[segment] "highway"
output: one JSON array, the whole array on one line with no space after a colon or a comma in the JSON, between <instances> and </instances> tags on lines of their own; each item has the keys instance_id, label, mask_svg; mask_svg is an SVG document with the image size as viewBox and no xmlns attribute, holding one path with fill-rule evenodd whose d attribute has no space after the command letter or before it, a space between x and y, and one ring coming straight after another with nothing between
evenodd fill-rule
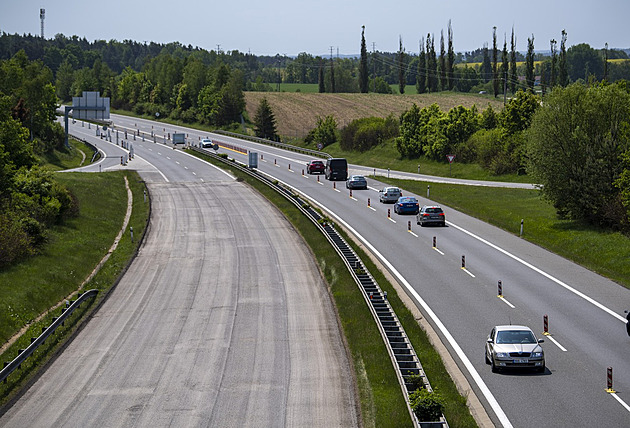
<instances>
[{"instance_id":1,"label":"highway","mask_svg":"<svg viewBox=\"0 0 630 428\"><path fill-rule=\"evenodd\" d=\"M369 178L370 190L354 191L351 198L342 181L335 188L321 177L302 175L302 170L312 157L220 135L212 135L213 139L259 153L259 170L291 186L317 203L336 221L355 233L360 241L375 254L406 290L451 352L497 426L514 427L548 426L553 427L629 426L630 419L630 361L627 356L630 349L630 342L625 332L623 310L630 308L630 291L617 284L524 240L447 207L447 228L419 228L411 216L387 215L388 206L379 204L376 190L383 184ZM513 371L494 374L484 362L484 342L492 327L499 324L526 324L542 337L544 315L548 315L550 336L543 337L548 369L542 374ZM116 125L149 129L152 123L115 116ZM613 393L607 392L607 367L613 368ZM186 130L192 143L208 135L198 131ZM246 155L235 151L220 149L242 162L248 161ZM499 279L503 285L503 298L497 297ZM171 132L176 127L152 124ZM431 203L422 195L416 195L422 204ZM350 166L353 171L366 171L362 168ZM433 236L437 242L437 249L432 246ZM408 231L408 221L412 221L412 229ZM465 255L465 270L461 267Z\"/></svg>"},{"instance_id":2,"label":"highway","mask_svg":"<svg viewBox=\"0 0 630 428\"><path fill-rule=\"evenodd\" d=\"M262 426L358 426L358 417L353 378L330 297L309 249L282 214L251 188L235 180L230 174L179 150L148 142L135 145L136 157L125 166L119 162L128 152L97 137L94 128L83 127L74 123L72 132L96 143L104 156L98 163L82 169L96 172L124 168L137 168L148 185L152 201L152 215L145 242L124 277L94 317L23 396L0 418L0 427L86 426L119 427L187 426L257 427Z\"/></svg>"}]
</instances>

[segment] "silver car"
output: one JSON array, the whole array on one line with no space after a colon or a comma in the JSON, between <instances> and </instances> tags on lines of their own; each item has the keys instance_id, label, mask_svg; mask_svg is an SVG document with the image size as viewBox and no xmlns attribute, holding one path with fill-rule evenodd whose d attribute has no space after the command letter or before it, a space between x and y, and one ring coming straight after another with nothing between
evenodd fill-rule
<instances>
[{"instance_id":1,"label":"silver car","mask_svg":"<svg viewBox=\"0 0 630 428\"><path fill-rule=\"evenodd\" d=\"M541 372L545 372L545 359L543 350L540 344L545 341L536 337L530 328L526 326L512 325L500 325L493 328L487 339L485 349L485 357L486 363L492 365L492 371L495 372L503 368L531 368Z\"/></svg>"},{"instance_id":2,"label":"silver car","mask_svg":"<svg viewBox=\"0 0 630 428\"><path fill-rule=\"evenodd\" d=\"M379 199L381 203L393 203L397 202L402 195L402 193L400 189L396 187L386 187L379 191Z\"/></svg>"},{"instance_id":3,"label":"silver car","mask_svg":"<svg viewBox=\"0 0 630 428\"><path fill-rule=\"evenodd\" d=\"M427 224L436 224L445 227L445 215L441 207L437 206L423 206L420 210L416 217L417 224L423 227Z\"/></svg>"}]
</instances>

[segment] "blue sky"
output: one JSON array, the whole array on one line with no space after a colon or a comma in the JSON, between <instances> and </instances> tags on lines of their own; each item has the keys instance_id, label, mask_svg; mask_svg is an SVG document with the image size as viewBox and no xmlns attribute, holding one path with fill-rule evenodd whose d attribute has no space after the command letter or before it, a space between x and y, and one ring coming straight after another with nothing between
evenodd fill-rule
<instances>
[{"instance_id":1,"label":"blue sky","mask_svg":"<svg viewBox=\"0 0 630 428\"><path fill-rule=\"evenodd\" d=\"M365 35L369 51L374 43L377 50L393 52L398 50L399 36L407 52L417 52L420 38L429 33L434 34L438 50L441 30L446 35L448 20L452 21L455 51L468 51L492 43L492 27L496 25L498 43L502 48L504 33L509 38L513 26L517 37L517 50L526 51L527 37L535 36L535 50L547 50L552 37L559 41L562 29L568 32L568 46L585 42L596 48L602 48L606 42L612 48L630 48L630 32L627 28L630 11L630 0L550 0L545 2L480 0L440 0L429 2L418 0L400 0L393 2L370 0L262 0L218 1L110 0L101 2L69 0L4 0L0 10L0 32L40 34L39 8L46 8L45 37L50 38L59 33L84 37L90 41L115 39L166 43L174 41L207 49L236 50L262 55L310 53L316 55L329 54L331 46L336 54L357 54L360 50L361 25L366 25Z\"/></svg>"}]
</instances>

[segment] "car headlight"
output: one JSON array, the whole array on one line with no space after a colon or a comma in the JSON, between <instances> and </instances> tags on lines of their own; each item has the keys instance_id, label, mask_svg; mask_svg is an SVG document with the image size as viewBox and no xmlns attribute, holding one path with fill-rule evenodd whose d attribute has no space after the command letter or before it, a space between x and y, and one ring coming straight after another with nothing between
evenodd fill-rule
<instances>
[{"instance_id":1,"label":"car headlight","mask_svg":"<svg viewBox=\"0 0 630 428\"><path fill-rule=\"evenodd\" d=\"M497 358L506 358L508 357L508 353L506 352L497 352L496 355Z\"/></svg>"},{"instance_id":2,"label":"car headlight","mask_svg":"<svg viewBox=\"0 0 630 428\"><path fill-rule=\"evenodd\" d=\"M540 352L533 352L532 355L533 358L541 358L543 357L543 353L542 351Z\"/></svg>"}]
</instances>

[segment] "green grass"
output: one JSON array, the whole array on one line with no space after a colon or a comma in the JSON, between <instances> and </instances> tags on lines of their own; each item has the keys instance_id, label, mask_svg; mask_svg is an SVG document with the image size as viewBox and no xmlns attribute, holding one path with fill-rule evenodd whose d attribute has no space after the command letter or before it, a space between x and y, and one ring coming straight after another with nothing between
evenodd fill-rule
<instances>
[{"instance_id":1,"label":"green grass","mask_svg":"<svg viewBox=\"0 0 630 428\"><path fill-rule=\"evenodd\" d=\"M95 151L91 147L84 143L74 139L69 139L70 147L59 150L55 150L51 153L46 153L40 156L40 164L48 169L56 171L74 168L89 164Z\"/></svg>"},{"instance_id":2,"label":"green grass","mask_svg":"<svg viewBox=\"0 0 630 428\"><path fill-rule=\"evenodd\" d=\"M630 288L630 238L620 233L603 230L575 221L558 219L554 207L540 198L539 190L493 188L489 187L454 185L407 180L396 180L377 177L382 181L393 184L420 195L426 195L427 185L431 186L430 195L431 199L501 228L516 235L520 234L520 221L524 219L524 229L523 238L564 257Z\"/></svg>"},{"instance_id":3,"label":"green grass","mask_svg":"<svg viewBox=\"0 0 630 428\"><path fill-rule=\"evenodd\" d=\"M280 92L292 92L313 93L319 93L319 84L286 83L280 83ZM277 91L277 83L269 83L273 91Z\"/></svg>"},{"instance_id":4,"label":"green grass","mask_svg":"<svg viewBox=\"0 0 630 428\"><path fill-rule=\"evenodd\" d=\"M33 324L33 320L77 289L110 248L122 225L127 205L127 196L123 176L127 176L134 195L133 210L129 225L134 227L135 242L131 244L129 234L125 233L117 249L100 271L83 289L97 288L104 291L110 288L127 265L138 245L138 238L143 235L148 217L149 207L143 200L144 184L136 173L131 171L96 174L76 173L57 174L57 179L66 186L78 197L80 205L80 216L51 229L48 241L40 255L28 259L0 271L0 343L4 343L23 327L29 326L28 331L2 354L2 361L9 361L17 355L17 349L24 349L30 342L30 338L39 335L42 327L50 324L53 314L49 314L44 320ZM76 326L80 316L72 315L73 320L58 334L24 363L18 374L12 374L6 384L0 384L0 402L4 403L32 374L32 369L44 363ZM97 300L103 299L105 293L100 293ZM88 305L84 305L83 312L88 310Z\"/></svg>"},{"instance_id":5,"label":"green grass","mask_svg":"<svg viewBox=\"0 0 630 428\"><path fill-rule=\"evenodd\" d=\"M305 216L283 197L265 185L233 168L232 173L250 184L282 211L311 248L331 290L351 354L358 386L364 427L393 427L410 426L411 423L393 367L372 316L359 290L343 262L317 228ZM440 358L412 314L399 299L395 290L361 250L346 237L381 287L388 292L388 297L413 344L415 349L432 384L448 401L445 414L450 426L473 427L477 426L466 405L466 401L457 391ZM224 168L226 165L205 157L204 158Z\"/></svg>"}]
</instances>

